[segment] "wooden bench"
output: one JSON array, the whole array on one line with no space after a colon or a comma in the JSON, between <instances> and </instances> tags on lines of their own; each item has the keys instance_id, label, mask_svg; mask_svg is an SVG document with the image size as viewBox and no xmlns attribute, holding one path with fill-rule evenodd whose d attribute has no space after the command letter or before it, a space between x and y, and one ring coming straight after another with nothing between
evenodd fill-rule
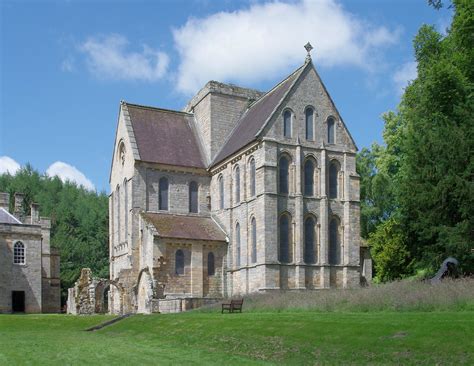
<instances>
[{"instance_id":1,"label":"wooden bench","mask_svg":"<svg viewBox=\"0 0 474 366\"><path fill-rule=\"evenodd\" d=\"M224 313L224 311L228 311L229 313L240 312L241 314L243 305L243 299L239 299L241 300L231 300L231 302L229 303L223 303L222 305L222 309L221 313Z\"/></svg>"}]
</instances>

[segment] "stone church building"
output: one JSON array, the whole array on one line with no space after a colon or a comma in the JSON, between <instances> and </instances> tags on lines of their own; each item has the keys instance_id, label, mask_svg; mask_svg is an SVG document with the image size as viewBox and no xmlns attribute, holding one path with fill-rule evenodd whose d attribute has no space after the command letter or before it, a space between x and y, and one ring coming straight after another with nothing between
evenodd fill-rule
<instances>
[{"instance_id":1,"label":"stone church building","mask_svg":"<svg viewBox=\"0 0 474 366\"><path fill-rule=\"evenodd\" d=\"M219 298L279 290L306 290L358 286L361 280L359 179L355 165L357 147L317 72L309 55L304 64L266 93L213 81L208 82L190 101L182 112L121 102L110 176L110 280L118 285L111 287L110 304L113 312L160 312L185 310Z\"/></svg>"},{"instance_id":2,"label":"stone church building","mask_svg":"<svg viewBox=\"0 0 474 366\"><path fill-rule=\"evenodd\" d=\"M22 216L23 195L16 193L14 199L14 211L12 215L9 211L9 202L10 198L8 193L0 193L0 313L24 312L29 313L53 313L60 312L61 307L60 300L60 287L59 270L60 262L58 250L50 247L50 233L51 223L49 218L39 217L39 207L36 203L31 205L31 216Z\"/></svg>"}]
</instances>

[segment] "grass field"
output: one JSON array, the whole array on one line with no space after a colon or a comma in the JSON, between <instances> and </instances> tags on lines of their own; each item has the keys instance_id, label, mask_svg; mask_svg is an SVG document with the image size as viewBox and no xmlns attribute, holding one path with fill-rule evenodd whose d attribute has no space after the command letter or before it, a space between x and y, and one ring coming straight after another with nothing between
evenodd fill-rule
<instances>
[{"instance_id":1,"label":"grass field","mask_svg":"<svg viewBox=\"0 0 474 366\"><path fill-rule=\"evenodd\" d=\"M474 278L443 282L433 286L423 282L403 281L351 290L330 290L294 293L269 293L245 297L243 314L220 314L218 305L180 314L136 315L95 332L87 332L83 330L112 318L108 316L27 315L0 315L0 365L119 365L123 366L164 364L183 365L193 364L218 365L280 364L303 365L327 364L344 365L390 364L403 365L474 365Z\"/></svg>"},{"instance_id":2,"label":"grass field","mask_svg":"<svg viewBox=\"0 0 474 366\"><path fill-rule=\"evenodd\" d=\"M362 364L474 365L474 311L414 312L286 312L254 312L239 314L229 314L193 312L168 315L136 315L96 332L84 332L86 328L111 318L107 316L82 317L61 315L0 315L0 365L28 364L33 365L91 365L180 364L341 364L345 365Z\"/></svg>"}]
</instances>

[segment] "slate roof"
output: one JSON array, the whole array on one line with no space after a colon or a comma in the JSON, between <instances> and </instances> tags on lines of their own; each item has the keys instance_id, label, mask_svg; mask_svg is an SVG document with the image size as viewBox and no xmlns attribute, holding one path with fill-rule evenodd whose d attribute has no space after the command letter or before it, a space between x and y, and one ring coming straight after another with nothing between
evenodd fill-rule
<instances>
[{"instance_id":1,"label":"slate roof","mask_svg":"<svg viewBox=\"0 0 474 366\"><path fill-rule=\"evenodd\" d=\"M9 224L21 224L21 222L15 217L7 211L2 207L0 207L0 223Z\"/></svg>"},{"instance_id":2,"label":"slate roof","mask_svg":"<svg viewBox=\"0 0 474 366\"><path fill-rule=\"evenodd\" d=\"M197 137L191 127L193 115L186 113L126 103L128 109L133 130L141 161L188 167L206 168L199 147Z\"/></svg>"},{"instance_id":3,"label":"slate roof","mask_svg":"<svg viewBox=\"0 0 474 366\"><path fill-rule=\"evenodd\" d=\"M143 213L142 216L155 227L160 237L183 239L214 241L226 241L225 233L222 230L212 219L207 217L191 216L178 215L154 213Z\"/></svg>"},{"instance_id":4,"label":"slate roof","mask_svg":"<svg viewBox=\"0 0 474 366\"><path fill-rule=\"evenodd\" d=\"M229 137L216 157L211 165L218 163L255 140L259 132L278 106L293 84L306 64L299 68L254 103L250 107L242 117L230 134Z\"/></svg>"}]
</instances>

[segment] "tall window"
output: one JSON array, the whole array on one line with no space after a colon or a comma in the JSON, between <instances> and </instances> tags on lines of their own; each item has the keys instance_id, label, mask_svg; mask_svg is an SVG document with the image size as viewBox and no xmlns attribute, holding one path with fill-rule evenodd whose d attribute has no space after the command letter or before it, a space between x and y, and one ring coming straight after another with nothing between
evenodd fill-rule
<instances>
[{"instance_id":1,"label":"tall window","mask_svg":"<svg viewBox=\"0 0 474 366\"><path fill-rule=\"evenodd\" d=\"M256 160L252 159L250 161L250 194L252 197L255 196L256 192L256 170L255 161Z\"/></svg>"},{"instance_id":2,"label":"tall window","mask_svg":"<svg viewBox=\"0 0 474 366\"><path fill-rule=\"evenodd\" d=\"M288 110L287 109L284 113L283 118L283 123L284 137L288 137L289 139L291 136L291 123L292 115L290 111Z\"/></svg>"},{"instance_id":3,"label":"tall window","mask_svg":"<svg viewBox=\"0 0 474 366\"><path fill-rule=\"evenodd\" d=\"M159 210L168 210L168 193L169 185L168 180L166 177L162 177L159 181Z\"/></svg>"},{"instance_id":4,"label":"tall window","mask_svg":"<svg viewBox=\"0 0 474 366\"><path fill-rule=\"evenodd\" d=\"M314 125L313 118L314 112L312 108L310 107L308 108L307 108L305 112L306 126L306 140L314 140Z\"/></svg>"},{"instance_id":5,"label":"tall window","mask_svg":"<svg viewBox=\"0 0 474 366\"><path fill-rule=\"evenodd\" d=\"M257 231L256 222L255 218L252 218L251 223L251 231L252 235L251 240L252 245L251 248L251 263L256 263L257 257Z\"/></svg>"},{"instance_id":6,"label":"tall window","mask_svg":"<svg viewBox=\"0 0 474 366\"><path fill-rule=\"evenodd\" d=\"M183 275L184 273L184 252L180 249L176 251L175 256L175 274L179 275Z\"/></svg>"},{"instance_id":7,"label":"tall window","mask_svg":"<svg viewBox=\"0 0 474 366\"><path fill-rule=\"evenodd\" d=\"M23 243L19 241L14 244L14 250L13 263L16 264L25 264L25 247Z\"/></svg>"},{"instance_id":8,"label":"tall window","mask_svg":"<svg viewBox=\"0 0 474 366\"><path fill-rule=\"evenodd\" d=\"M332 161L330 164L329 171L329 198L337 198L338 196L338 181L339 169L339 165L336 161Z\"/></svg>"},{"instance_id":9,"label":"tall window","mask_svg":"<svg viewBox=\"0 0 474 366\"><path fill-rule=\"evenodd\" d=\"M223 176L221 175L218 180L219 188L219 207L220 209L224 209L224 183Z\"/></svg>"},{"instance_id":10,"label":"tall window","mask_svg":"<svg viewBox=\"0 0 474 366\"><path fill-rule=\"evenodd\" d=\"M241 248L241 244L240 227L239 223L236 224L235 235L235 245L236 249L235 258L235 263L236 267L240 267Z\"/></svg>"},{"instance_id":11,"label":"tall window","mask_svg":"<svg viewBox=\"0 0 474 366\"><path fill-rule=\"evenodd\" d=\"M335 142L335 122L333 118L331 116L327 121L327 133L328 143L330 144L334 144Z\"/></svg>"},{"instance_id":12,"label":"tall window","mask_svg":"<svg viewBox=\"0 0 474 366\"><path fill-rule=\"evenodd\" d=\"M119 145L118 154L118 158L121 164L124 165L125 161L125 153L126 153L125 149L125 145L123 141L120 141Z\"/></svg>"},{"instance_id":13,"label":"tall window","mask_svg":"<svg viewBox=\"0 0 474 366\"><path fill-rule=\"evenodd\" d=\"M239 203L240 201L240 170L239 166L236 166L234 173L235 187L235 203Z\"/></svg>"},{"instance_id":14,"label":"tall window","mask_svg":"<svg viewBox=\"0 0 474 366\"><path fill-rule=\"evenodd\" d=\"M340 249L339 226L339 221L336 217L330 220L329 231L329 264L335 265L336 264L340 264Z\"/></svg>"},{"instance_id":15,"label":"tall window","mask_svg":"<svg viewBox=\"0 0 474 366\"><path fill-rule=\"evenodd\" d=\"M304 229L304 263L315 263L315 225L315 221L313 217L309 217L305 220Z\"/></svg>"},{"instance_id":16,"label":"tall window","mask_svg":"<svg viewBox=\"0 0 474 366\"><path fill-rule=\"evenodd\" d=\"M315 195L314 194L314 171L315 167L313 162L311 159L307 159L304 165L304 195L311 196Z\"/></svg>"},{"instance_id":17,"label":"tall window","mask_svg":"<svg viewBox=\"0 0 474 366\"><path fill-rule=\"evenodd\" d=\"M285 214L280 217L279 228L279 258L280 262L285 263L290 263L290 251L289 253L290 245L290 224L288 215Z\"/></svg>"},{"instance_id":18,"label":"tall window","mask_svg":"<svg viewBox=\"0 0 474 366\"><path fill-rule=\"evenodd\" d=\"M211 252L208 253L207 268L208 272L208 276L212 276L215 275L215 261L214 254Z\"/></svg>"},{"instance_id":19,"label":"tall window","mask_svg":"<svg viewBox=\"0 0 474 366\"><path fill-rule=\"evenodd\" d=\"M124 222L125 236L124 240L127 241L128 239L128 213L129 215L128 208L128 196L127 181L128 180L124 179L123 187L124 195Z\"/></svg>"},{"instance_id":20,"label":"tall window","mask_svg":"<svg viewBox=\"0 0 474 366\"><path fill-rule=\"evenodd\" d=\"M189 185L189 212L193 213L197 213L198 211L198 185L195 181L191 181Z\"/></svg>"},{"instance_id":21,"label":"tall window","mask_svg":"<svg viewBox=\"0 0 474 366\"><path fill-rule=\"evenodd\" d=\"M119 243L121 239L121 210L120 199L121 201L120 192L120 187L121 186L117 185L116 192L116 200L117 200L116 204L117 210L116 209L117 221L117 237Z\"/></svg>"},{"instance_id":22,"label":"tall window","mask_svg":"<svg viewBox=\"0 0 474 366\"><path fill-rule=\"evenodd\" d=\"M289 161L287 157L283 156L282 156L279 161L279 193L288 194L289 190L289 183L288 185L289 177Z\"/></svg>"}]
</instances>

